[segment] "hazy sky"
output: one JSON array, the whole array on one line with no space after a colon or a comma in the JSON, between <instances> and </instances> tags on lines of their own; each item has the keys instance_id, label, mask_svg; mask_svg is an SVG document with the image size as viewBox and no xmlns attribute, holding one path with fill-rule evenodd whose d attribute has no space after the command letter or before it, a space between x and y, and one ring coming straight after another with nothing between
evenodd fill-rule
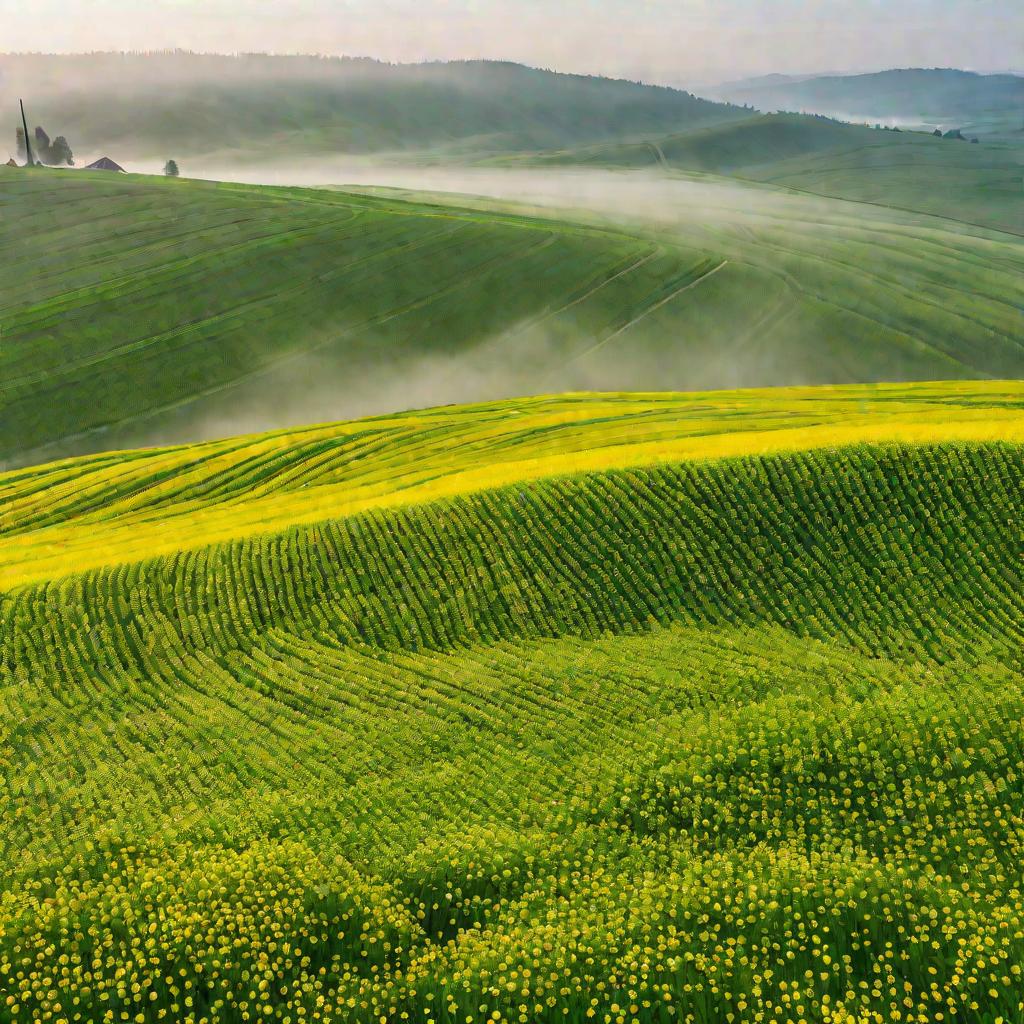
<instances>
[{"instance_id":1,"label":"hazy sky","mask_svg":"<svg viewBox=\"0 0 1024 1024\"><path fill-rule=\"evenodd\" d=\"M103 49L183 48L219 52L254 51L365 55L396 61L474 57L505 58L557 69L607 74L684 84L777 71L870 70L895 66L957 66L986 71L1024 66L1024 2L1020 0L613 0L0 0L0 50L61 52Z\"/></svg>"}]
</instances>

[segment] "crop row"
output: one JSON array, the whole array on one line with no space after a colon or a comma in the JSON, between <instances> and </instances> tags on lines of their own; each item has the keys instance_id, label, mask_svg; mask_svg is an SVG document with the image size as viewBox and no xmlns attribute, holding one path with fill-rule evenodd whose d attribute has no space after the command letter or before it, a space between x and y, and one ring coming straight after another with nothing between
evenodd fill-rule
<instances>
[{"instance_id":1,"label":"crop row","mask_svg":"<svg viewBox=\"0 0 1024 1024\"><path fill-rule=\"evenodd\" d=\"M673 628L645 636L520 642L448 653L360 652L277 631L260 647L223 663L183 657L157 681L97 687L95 705L67 708L53 693L34 741L17 736L19 791L8 796L17 849L36 852L6 887L0 966L19 1019L180 1019L402 1019L424 1020L545 1019L673 1019L712 1020L768 1007L764 1020L825 1019L842 1005L863 1020L922 1019L921 1014L1017 1013L1022 948L1020 679L995 670L964 684L963 667L907 669L777 631Z\"/></svg>"},{"instance_id":2,"label":"crop row","mask_svg":"<svg viewBox=\"0 0 1024 1024\"><path fill-rule=\"evenodd\" d=\"M386 647L444 648L470 641L629 629L685 618L711 622L774 622L807 635L836 638L873 651L940 658L980 643L1011 659L1020 646L1020 449L1015 446L846 449L564 478L401 510L369 514L80 575L3 596L4 671L89 673L97 665L136 666L147 648L231 650L269 627L322 621L344 640Z\"/></svg>"}]
</instances>

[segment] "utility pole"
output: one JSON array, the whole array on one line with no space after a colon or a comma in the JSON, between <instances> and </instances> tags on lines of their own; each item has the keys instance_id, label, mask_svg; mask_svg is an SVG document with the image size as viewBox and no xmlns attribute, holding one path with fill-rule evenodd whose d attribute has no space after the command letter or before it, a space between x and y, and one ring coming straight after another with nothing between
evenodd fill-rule
<instances>
[{"instance_id":1,"label":"utility pole","mask_svg":"<svg viewBox=\"0 0 1024 1024\"><path fill-rule=\"evenodd\" d=\"M26 167L33 167L34 163L32 155L31 145L27 125L23 101L19 99L23 124L27 160Z\"/></svg>"}]
</instances>

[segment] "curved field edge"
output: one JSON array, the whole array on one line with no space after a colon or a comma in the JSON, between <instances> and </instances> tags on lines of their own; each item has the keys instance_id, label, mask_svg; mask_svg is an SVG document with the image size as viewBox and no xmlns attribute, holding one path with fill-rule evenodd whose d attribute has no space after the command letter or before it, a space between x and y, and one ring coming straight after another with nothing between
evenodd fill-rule
<instances>
[{"instance_id":1,"label":"curved field edge","mask_svg":"<svg viewBox=\"0 0 1024 1024\"><path fill-rule=\"evenodd\" d=\"M292 526L352 516L368 510L410 506L552 477L679 462L862 445L1006 442L1024 442L1024 385L1016 382L781 389L680 395L584 395L551 397L427 411L171 449L87 457L0 476L0 588L7 589L88 570L284 530Z\"/></svg>"},{"instance_id":2,"label":"curved field edge","mask_svg":"<svg viewBox=\"0 0 1024 1024\"><path fill-rule=\"evenodd\" d=\"M0 695L5 707L4 891L0 902L0 985L25 1015L101 1019L108 1008L137 1020L349 1019L647 1021L751 1019L756 1006L775 1020L926 1020L936 1001L982 1020L1017 1017L1024 914L1020 882L1024 785L1021 775L1022 445L991 443L846 447L607 471L389 509L53 581L0 597Z\"/></svg>"}]
</instances>

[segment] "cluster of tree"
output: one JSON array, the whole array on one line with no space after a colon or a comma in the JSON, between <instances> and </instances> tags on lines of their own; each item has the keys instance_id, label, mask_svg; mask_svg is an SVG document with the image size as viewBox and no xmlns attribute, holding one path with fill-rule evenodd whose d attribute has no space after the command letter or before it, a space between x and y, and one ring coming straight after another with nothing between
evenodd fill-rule
<instances>
[{"instance_id":1,"label":"cluster of tree","mask_svg":"<svg viewBox=\"0 0 1024 1024\"><path fill-rule=\"evenodd\" d=\"M37 126L34 132L33 155L36 162L52 166L74 166L73 154L69 144L64 136L58 136L52 140L42 127ZM17 150L19 159L24 160L28 157L25 137L23 129L18 128L16 133L17 137Z\"/></svg>"}]
</instances>

